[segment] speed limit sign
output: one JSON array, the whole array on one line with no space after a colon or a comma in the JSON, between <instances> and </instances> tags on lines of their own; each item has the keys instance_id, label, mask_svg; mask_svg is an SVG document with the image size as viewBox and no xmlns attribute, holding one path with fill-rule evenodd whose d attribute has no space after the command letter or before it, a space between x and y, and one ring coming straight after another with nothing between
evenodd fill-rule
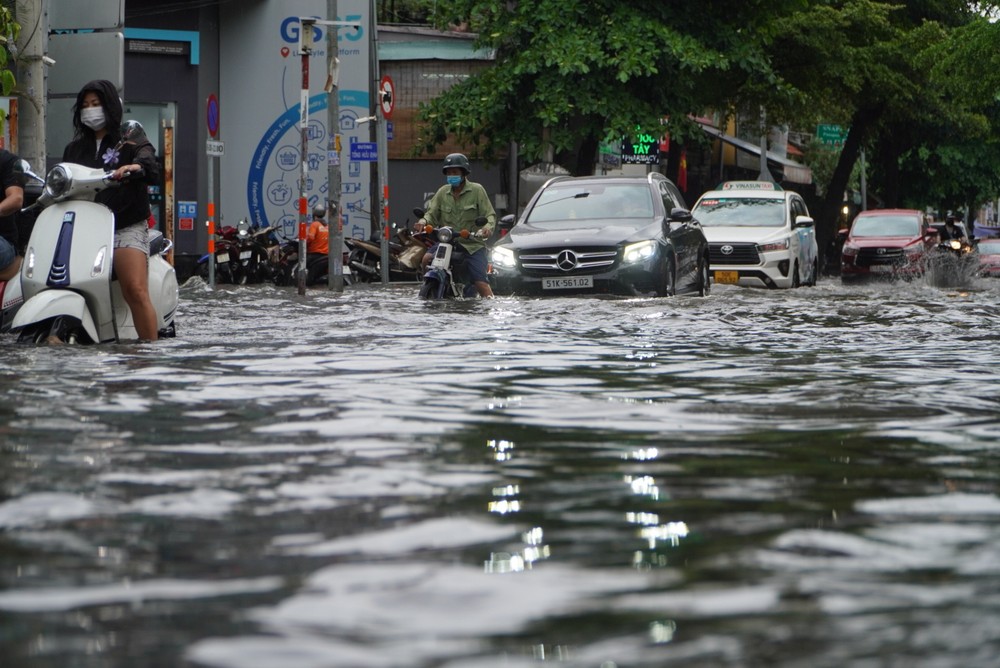
<instances>
[{"instance_id":1,"label":"speed limit sign","mask_svg":"<svg viewBox=\"0 0 1000 668\"><path fill-rule=\"evenodd\" d=\"M379 92L380 104L383 115L386 119L390 119L394 108L395 88L392 80L387 74L380 79Z\"/></svg>"}]
</instances>

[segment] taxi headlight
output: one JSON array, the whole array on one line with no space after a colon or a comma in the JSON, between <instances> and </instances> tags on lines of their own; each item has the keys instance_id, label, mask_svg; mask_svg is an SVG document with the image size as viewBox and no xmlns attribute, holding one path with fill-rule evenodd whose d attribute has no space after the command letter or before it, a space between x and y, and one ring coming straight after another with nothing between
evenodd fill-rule
<instances>
[{"instance_id":1,"label":"taxi headlight","mask_svg":"<svg viewBox=\"0 0 1000 668\"><path fill-rule=\"evenodd\" d=\"M783 240L766 244L760 246L760 251L764 252L786 250L790 248L790 240L787 238L783 239Z\"/></svg>"},{"instance_id":2,"label":"taxi headlight","mask_svg":"<svg viewBox=\"0 0 1000 668\"><path fill-rule=\"evenodd\" d=\"M656 242L652 240L647 240L641 242L630 244L624 248L623 258L624 262L629 264L642 261L650 257L655 253L656 247Z\"/></svg>"},{"instance_id":3,"label":"taxi headlight","mask_svg":"<svg viewBox=\"0 0 1000 668\"><path fill-rule=\"evenodd\" d=\"M454 234L452 228L445 227L438 230L437 234L437 238L439 242L444 243L449 243L452 239Z\"/></svg>"},{"instance_id":4,"label":"taxi headlight","mask_svg":"<svg viewBox=\"0 0 1000 668\"><path fill-rule=\"evenodd\" d=\"M72 174L63 165L58 165L47 173L45 188L45 193L50 197L54 199L58 199L69 192L72 181Z\"/></svg>"},{"instance_id":5,"label":"taxi headlight","mask_svg":"<svg viewBox=\"0 0 1000 668\"><path fill-rule=\"evenodd\" d=\"M514 254L510 248L502 247L496 247L492 250L491 259L492 263L495 267L510 268L514 268L516 264Z\"/></svg>"}]
</instances>

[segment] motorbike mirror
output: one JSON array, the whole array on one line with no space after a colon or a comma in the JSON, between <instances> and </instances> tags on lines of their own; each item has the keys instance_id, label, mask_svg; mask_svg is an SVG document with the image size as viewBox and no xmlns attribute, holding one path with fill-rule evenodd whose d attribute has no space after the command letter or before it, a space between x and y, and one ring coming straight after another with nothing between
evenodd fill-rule
<instances>
[{"instance_id":1,"label":"motorbike mirror","mask_svg":"<svg viewBox=\"0 0 1000 668\"><path fill-rule=\"evenodd\" d=\"M425 209L417 207L416 207L412 209L412 211L417 218L423 218L426 212Z\"/></svg>"},{"instance_id":2,"label":"motorbike mirror","mask_svg":"<svg viewBox=\"0 0 1000 668\"><path fill-rule=\"evenodd\" d=\"M475 219L475 225L479 227L481 227L487 224L488 220L485 216L480 216Z\"/></svg>"}]
</instances>

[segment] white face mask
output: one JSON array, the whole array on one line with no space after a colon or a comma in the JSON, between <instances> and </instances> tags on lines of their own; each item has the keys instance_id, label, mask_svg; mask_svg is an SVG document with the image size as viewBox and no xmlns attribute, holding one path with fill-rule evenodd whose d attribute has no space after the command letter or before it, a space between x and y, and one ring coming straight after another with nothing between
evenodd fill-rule
<instances>
[{"instance_id":1,"label":"white face mask","mask_svg":"<svg viewBox=\"0 0 1000 668\"><path fill-rule=\"evenodd\" d=\"M93 130L99 130L105 126L105 117L103 108L99 107L88 107L80 111L80 118L82 123Z\"/></svg>"}]
</instances>

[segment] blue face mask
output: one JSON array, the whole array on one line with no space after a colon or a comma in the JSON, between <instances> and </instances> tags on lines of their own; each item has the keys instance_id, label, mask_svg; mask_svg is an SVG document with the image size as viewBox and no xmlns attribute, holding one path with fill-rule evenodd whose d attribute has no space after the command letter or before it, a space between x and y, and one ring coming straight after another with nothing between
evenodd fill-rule
<instances>
[{"instance_id":1,"label":"blue face mask","mask_svg":"<svg viewBox=\"0 0 1000 668\"><path fill-rule=\"evenodd\" d=\"M453 187L460 185L463 177L459 175L448 175L446 178L447 183Z\"/></svg>"}]
</instances>

